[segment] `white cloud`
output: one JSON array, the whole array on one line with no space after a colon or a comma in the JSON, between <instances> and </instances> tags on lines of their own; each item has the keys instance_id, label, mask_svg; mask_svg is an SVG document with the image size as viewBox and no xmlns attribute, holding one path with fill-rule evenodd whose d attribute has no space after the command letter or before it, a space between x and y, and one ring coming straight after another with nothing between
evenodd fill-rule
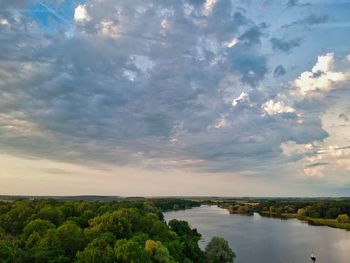
<instances>
[{"instance_id":1,"label":"white cloud","mask_svg":"<svg viewBox=\"0 0 350 263\"><path fill-rule=\"evenodd\" d=\"M206 0L206 2L204 4L203 14L206 16L210 16L216 3L217 3L217 0Z\"/></svg>"},{"instance_id":2,"label":"white cloud","mask_svg":"<svg viewBox=\"0 0 350 263\"><path fill-rule=\"evenodd\" d=\"M272 100L269 100L262 105L262 109L269 115L274 115L284 113L290 113L295 112L295 109L289 106L286 106L283 101L278 101L276 102Z\"/></svg>"},{"instance_id":3,"label":"white cloud","mask_svg":"<svg viewBox=\"0 0 350 263\"><path fill-rule=\"evenodd\" d=\"M113 21L111 20L104 20L100 22L97 27L98 27L99 34L103 36L114 38L118 37L120 30L119 26Z\"/></svg>"},{"instance_id":4,"label":"white cloud","mask_svg":"<svg viewBox=\"0 0 350 263\"><path fill-rule=\"evenodd\" d=\"M165 30L170 28L170 23L167 19L163 19L160 24L161 28Z\"/></svg>"},{"instance_id":5,"label":"white cloud","mask_svg":"<svg viewBox=\"0 0 350 263\"><path fill-rule=\"evenodd\" d=\"M335 58L333 53L328 53L325 55L319 56L317 62L311 71L306 71L302 73L294 82L298 95L303 97L316 92L326 92L334 88L334 85L345 81L349 79L349 74L346 72L334 71Z\"/></svg>"},{"instance_id":6,"label":"white cloud","mask_svg":"<svg viewBox=\"0 0 350 263\"><path fill-rule=\"evenodd\" d=\"M233 100L232 105L234 107L241 103L247 102L250 103L250 99L248 94L244 92L241 92L241 93L238 97Z\"/></svg>"},{"instance_id":7,"label":"white cloud","mask_svg":"<svg viewBox=\"0 0 350 263\"><path fill-rule=\"evenodd\" d=\"M79 5L75 8L74 19L75 21L80 23L87 22L91 20L91 18L88 12L85 4L81 4L83 5Z\"/></svg>"},{"instance_id":8,"label":"white cloud","mask_svg":"<svg viewBox=\"0 0 350 263\"><path fill-rule=\"evenodd\" d=\"M9 25L9 24L8 20L0 18L0 25L6 26Z\"/></svg>"},{"instance_id":9,"label":"white cloud","mask_svg":"<svg viewBox=\"0 0 350 263\"><path fill-rule=\"evenodd\" d=\"M224 42L224 45L229 48L231 48L235 46L235 45L239 43L239 40L236 38L232 38L231 40Z\"/></svg>"}]
</instances>

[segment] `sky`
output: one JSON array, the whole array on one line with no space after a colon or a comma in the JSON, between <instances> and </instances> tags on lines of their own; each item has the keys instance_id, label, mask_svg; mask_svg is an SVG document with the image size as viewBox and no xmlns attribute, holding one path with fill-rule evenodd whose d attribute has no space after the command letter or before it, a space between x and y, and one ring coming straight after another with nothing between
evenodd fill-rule
<instances>
[{"instance_id":1,"label":"sky","mask_svg":"<svg viewBox=\"0 0 350 263\"><path fill-rule=\"evenodd\" d=\"M134 196L191 196L195 195L236 196L350 196L350 1L324 0L263 0L259 1L245 0L50 0L0 0L0 194L31 195L77 195L88 194Z\"/></svg>"}]
</instances>

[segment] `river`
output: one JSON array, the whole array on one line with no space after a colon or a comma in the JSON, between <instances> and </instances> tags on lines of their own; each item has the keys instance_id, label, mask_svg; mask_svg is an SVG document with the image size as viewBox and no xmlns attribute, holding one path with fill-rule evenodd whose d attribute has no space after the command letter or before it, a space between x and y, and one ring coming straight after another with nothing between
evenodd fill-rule
<instances>
[{"instance_id":1,"label":"river","mask_svg":"<svg viewBox=\"0 0 350 263\"><path fill-rule=\"evenodd\" d=\"M295 219L281 220L283 219L262 217L258 213L253 216L237 215L228 214L226 210L213 206L202 206L191 209L167 212L164 214L166 222L174 218L178 219L188 221L192 227L197 229L202 235L202 240L198 243L203 250L208 242L213 236L219 236L223 237L227 240L237 256L235 263L303 263L311 262L310 255L313 249L317 257L317 263L350 263L350 231L332 228L325 226L313 226Z\"/></svg>"}]
</instances>

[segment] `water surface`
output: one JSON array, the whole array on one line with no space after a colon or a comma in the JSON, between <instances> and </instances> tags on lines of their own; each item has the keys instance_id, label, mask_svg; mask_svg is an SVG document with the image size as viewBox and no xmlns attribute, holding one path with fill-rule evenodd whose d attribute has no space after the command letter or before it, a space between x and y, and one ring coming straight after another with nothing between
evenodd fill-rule
<instances>
[{"instance_id":1,"label":"water surface","mask_svg":"<svg viewBox=\"0 0 350 263\"><path fill-rule=\"evenodd\" d=\"M295 219L282 220L277 218L270 218L262 217L256 213L254 216L236 215L229 215L226 210L213 206L202 206L200 207L186 210L174 211L165 213L165 220L168 221L174 218L188 221L193 228L197 228L202 235L203 239L198 243L202 249L213 236L222 236L227 240L237 256L235 263L302 263L311 262L309 257L313 248L317 256L317 263L350 263L350 231L332 228L325 226L313 226Z\"/></svg>"}]
</instances>

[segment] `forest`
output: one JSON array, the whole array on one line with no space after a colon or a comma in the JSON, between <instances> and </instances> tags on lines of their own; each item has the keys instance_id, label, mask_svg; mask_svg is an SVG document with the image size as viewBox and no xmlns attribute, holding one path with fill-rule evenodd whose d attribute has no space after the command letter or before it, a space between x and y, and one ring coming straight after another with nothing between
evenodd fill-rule
<instances>
[{"instance_id":1,"label":"forest","mask_svg":"<svg viewBox=\"0 0 350 263\"><path fill-rule=\"evenodd\" d=\"M251 215L255 212L263 216L285 218L297 218L309 222L310 224L321 225L327 225L331 227L340 228L350 230L350 198L243 198L239 199L224 199L210 200L211 204L216 204L220 207L228 210L229 213L236 214L234 213Z\"/></svg>"},{"instance_id":2,"label":"forest","mask_svg":"<svg viewBox=\"0 0 350 263\"><path fill-rule=\"evenodd\" d=\"M162 211L189 208L200 205L196 202L180 199L144 199L140 198L132 201L77 201L46 199L32 200L26 199L22 200L0 201L0 263L67 263L71 262L80 263L110 263L114 262L137 263L156 262L160 263L191 262L233 262L235 255L228 245L227 241L219 237L214 237L203 252L198 245L201 235L186 222L174 219L169 222L164 221Z\"/></svg>"}]
</instances>

